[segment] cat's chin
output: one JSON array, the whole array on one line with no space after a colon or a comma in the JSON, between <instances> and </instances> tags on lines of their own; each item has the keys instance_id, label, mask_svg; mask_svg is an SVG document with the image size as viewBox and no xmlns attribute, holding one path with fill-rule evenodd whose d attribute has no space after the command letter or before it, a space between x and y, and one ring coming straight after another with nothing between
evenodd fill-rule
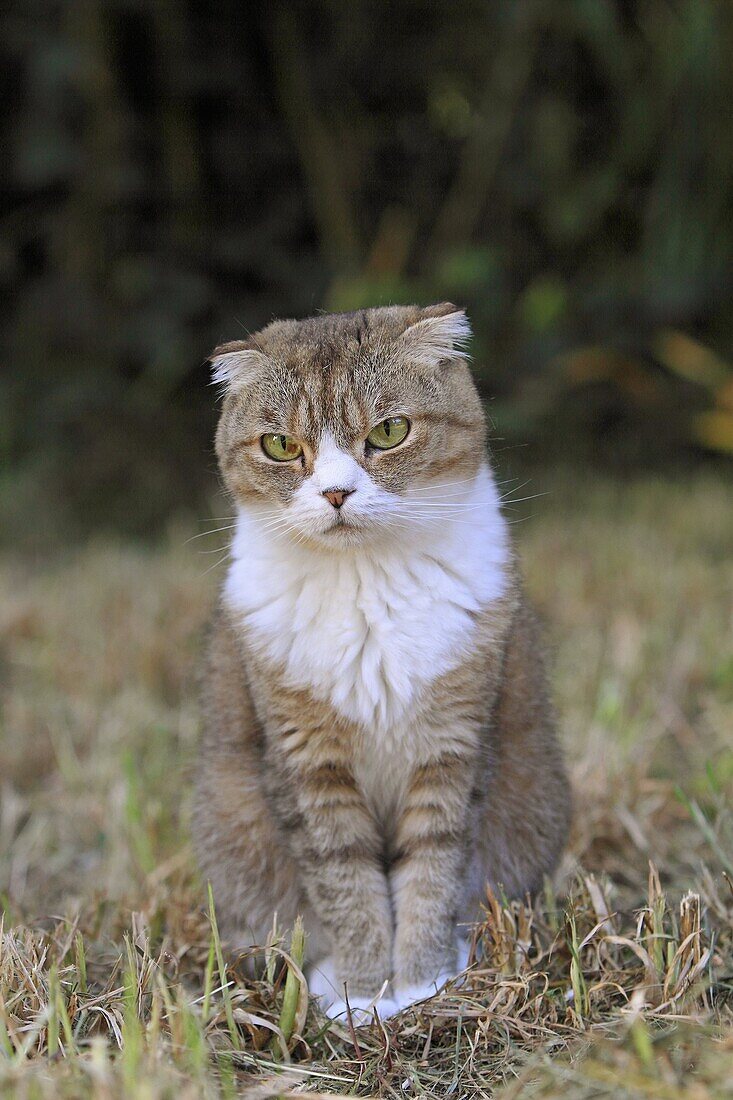
<instances>
[{"instance_id":1,"label":"cat's chin","mask_svg":"<svg viewBox=\"0 0 733 1100\"><path fill-rule=\"evenodd\" d=\"M402 538L405 525L391 523L389 517L377 519L367 516L361 517L341 516L336 520L326 523L322 526L306 521L301 524L296 522L289 529L294 544L329 551L338 551L379 546L383 548Z\"/></svg>"},{"instance_id":2,"label":"cat's chin","mask_svg":"<svg viewBox=\"0 0 733 1100\"><path fill-rule=\"evenodd\" d=\"M314 540L319 547L329 550L342 550L360 547L369 541L369 533L368 529L343 525L339 525L328 529L322 533Z\"/></svg>"},{"instance_id":3,"label":"cat's chin","mask_svg":"<svg viewBox=\"0 0 733 1100\"><path fill-rule=\"evenodd\" d=\"M341 520L319 531L311 532L305 537L316 545L330 549L352 547L362 545L374 536L374 529L371 525L361 524L353 521Z\"/></svg>"},{"instance_id":4,"label":"cat's chin","mask_svg":"<svg viewBox=\"0 0 733 1100\"><path fill-rule=\"evenodd\" d=\"M342 520L326 528L324 532L326 536L356 537L363 536L366 530L364 525L352 521Z\"/></svg>"}]
</instances>

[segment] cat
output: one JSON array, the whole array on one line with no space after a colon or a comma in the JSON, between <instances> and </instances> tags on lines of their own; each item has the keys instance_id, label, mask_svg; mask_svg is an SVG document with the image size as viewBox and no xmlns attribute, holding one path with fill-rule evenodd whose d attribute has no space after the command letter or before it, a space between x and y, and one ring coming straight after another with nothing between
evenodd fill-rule
<instances>
[{"instance_id":1,"label":"cat","mask_svg":"<svg viewBox=\"0 0 733 1100\"><path fill-rule=\"evenodd\" d=\"M537 889L556 866L569 827L570 795L547 691L537 624L525 601L500 498L488 461L486 417L467 362L468 321L464 312L445 302L431 307L392 307L274 322L247 340L222 345L212 355L213 379L224 391L216 444L221 474L237 510L230 565L211 635L203 695L205 726L199 761L193 825L200 866L212 885L223 934L235 948L265 944L274 918L283 929L302 913L308 937L309 984L333 1018L351 1009L366 1016L377 998L382 1017L429 995L466 962L460 927L478 918L487 883L513 897Z\"/></svg>"}]
</instances>

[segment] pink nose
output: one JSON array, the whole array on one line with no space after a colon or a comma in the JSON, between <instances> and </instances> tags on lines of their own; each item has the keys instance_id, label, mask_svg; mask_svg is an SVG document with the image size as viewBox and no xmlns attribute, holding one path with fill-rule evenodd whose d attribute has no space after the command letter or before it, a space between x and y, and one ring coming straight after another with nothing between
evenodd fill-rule
<instances>
[{"instance_id":1,"label":"pink nose","mask_svg":"<svg viewBox=\"0 0 733 1100\"><path fill-rule=\"evenodd\" d=\"M347 496L352 494L353 490L339 489L334 489L332 490L324 491L322 495L337 509L341 507Z\"/></svg>"}]
</instances>

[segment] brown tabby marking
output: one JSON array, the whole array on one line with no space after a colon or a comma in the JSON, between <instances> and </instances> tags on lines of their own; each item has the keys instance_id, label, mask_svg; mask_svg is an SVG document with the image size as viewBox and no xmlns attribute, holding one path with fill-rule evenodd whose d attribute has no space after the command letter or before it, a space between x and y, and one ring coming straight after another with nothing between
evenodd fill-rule
<instances>
[{"instance_id":1,"label":"brown tabby marking","mask_svg":"<svg viewBox=\"0 0 733 1100\"><path fill-rule=\"evenodd\" d=\"M216 444L223 477L241 513L232 569L212 632L204 694L205 727L198 774L194 830L201 867L213 886L223 931L236 947L265 941L275 913L282 928L304 913L312 963L332 955L337 987L365 1003L389 980L396 1010L456 969L456 925L476 918L486 882L515 895L536 890L557 864L569 820L569 790L559 752L534 618L525 603L510 550L503 556L491 540L506 538L485 464L486 429L482 407L459 346L467 328L464 315L445 304L429 308L400 307L274 323L245 342L225 345L214 354L215 375L226 387ZM392 415L409 417L410 434L395 450L373 451L363 442L374 424ZM301 459L278 464L265 457L259 439L266 433L285 433L303 445ZM357 487L323 485L317 479L325 461ZM337 517L321 495L341 487L350 490ZM409 696L400 697L400 674L409 664ZM485 545L497 565L474 566ZM294 667L291 658L305 631L309 640ZM354 688L339 695L341 666ZM489 594L475 601L468 591L474 582ZM383 707L368 719L370 691ZM375 608L375 592L389 593L393 571L396 588Z\"/></svg>"}]
</instances>

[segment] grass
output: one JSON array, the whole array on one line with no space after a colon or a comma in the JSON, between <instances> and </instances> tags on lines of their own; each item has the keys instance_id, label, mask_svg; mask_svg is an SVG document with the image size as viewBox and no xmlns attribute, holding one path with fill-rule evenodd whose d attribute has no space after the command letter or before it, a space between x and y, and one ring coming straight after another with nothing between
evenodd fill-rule
<instances>
[{"instance_id":1,"label":"grass","mask_svg":"<svg viewBox=\"0 0 733 1100\"><path fill-rule=\"evenodd\" d=\"M206 572L213 557L196 552L201 542L218 547L217 535L188 544L188 529L174 529L157 549L99 542L33 563L9 554L0 564L0 682L2 686L0 846L0 1096L27 1098L293 1097L308 1094L402 1097L733 1097L733 578L733 488L721 479L702 475L684 482L576 483L562 478L532 487L553 492L532 505L535 515L516 527L530 590L547 621L554 662L556 693L575 789L577 819L560 878L531 906L491 896L474 935L476 966L466 983L388 1022L359 1029L331 1025L308 1000L301 978L301 944L273 935L267 979L253 985L225 964L205 886L197 878L188 843L188 795L197 734L196 679L202 632L222 567Z\"/></svg>"}]
</instances>

